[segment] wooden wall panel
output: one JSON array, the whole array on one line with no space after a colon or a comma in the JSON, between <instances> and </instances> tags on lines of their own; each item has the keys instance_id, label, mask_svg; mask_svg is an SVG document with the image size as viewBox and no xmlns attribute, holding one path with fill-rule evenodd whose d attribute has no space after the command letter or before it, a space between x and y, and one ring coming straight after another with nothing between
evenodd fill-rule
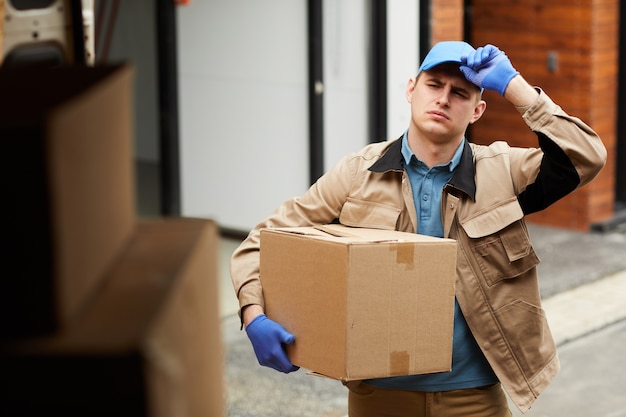
<instances>
[{"instance_id":1,"label":"wooden wall panel","mask_svg":"<svg viewBox=\"0 0 626 417\"><path fill-rule=\"evenodd\" d=\"M441 41L456 40L462 40L463 36L464 0L431 0L431 45Z\"/></svg>"},{"instance_id":2,"label":"wooden wall panel","mask_svg":"<svg viewBox=\"0 0 626 417\"><path fill-rule=\"evenodd\" d=\"M589 214L591 221L609 218L613 213L614 208L615 176L616 169L615 164L617 141L617 110L618 102L617 95L618 63L619 2L611 0L598 0L593 3L593 11L590 29L594 47L590 97L590 110L592 125L601 136L609 152L609 159L605 168L594 182L589 185L591 197L589 201Z\"/></svg>"},{"instance_id":3,"label":"wooden wall panel","mask_svg":"<svg viewBox=\"0 0 626 417\"><path fill-rule=\"evenodd\" d=\"M565 111L582 119L596 130L609 150L609 161L596 180L541 213L531 216L530 220L539 223L580 230L588 230L592 224L610 218L613 214L617 109L617 53L619 4L617 0L582 0L575 2L568 0L521 0L514 2L502 2L498 0L473 0L471 40L476 47L490 42L505 51L515 66L530 83L542 87ZM537 146L536 137L526 127L510 104L496 93L486 92L487 111L483 117L471 130L471 139L478 143L488 143L496 139L504 139L517 146ZM557 68L552 71L547 64L551 57L556 58Z\"/></svg>"}]
</instances>

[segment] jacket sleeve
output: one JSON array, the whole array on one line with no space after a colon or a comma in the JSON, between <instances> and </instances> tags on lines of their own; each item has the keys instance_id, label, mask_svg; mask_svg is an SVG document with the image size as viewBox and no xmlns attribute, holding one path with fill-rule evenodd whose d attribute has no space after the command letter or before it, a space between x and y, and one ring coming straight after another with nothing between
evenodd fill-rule
<instances>
[{"instance_id":1,"label":"jacket sleeve","mask_svg":"<svg viewBox=\"0 0 626 417\"><path fill-rule=\"evenodd\" d=\"M239 315L242 308L251 304L258 304L265 308L259 268L260 256L260 232L263 228L309 226L329 223L337 219L350 188L352 177L350 166L351 156L346 156L336 165L321 177L302 196L288 200L279 206L271 215L256 226L233 254L230 264L231 279L240 305Z\"/></svg>"},{"instance_id":2,"label":"jacket sleeve","mask_svg":"<svg viewBox=\"0 0 626 417\"><path fill-rule=\"evenodd\" d=\"M542 155L539 170L534 169L536 174L532 176L523 175L513 180L518 182L518 199L525 215L542 210L576 189L588 183L596 176L606 163L607 153L606 149L596 132L578 118L568 115L540 89L539 99L522 113L522 118L537 136ZM513 165L518 164L512 172L533 172L528 166L524 166L523 158L511 161Z\"/></svg>"}]
</instances>

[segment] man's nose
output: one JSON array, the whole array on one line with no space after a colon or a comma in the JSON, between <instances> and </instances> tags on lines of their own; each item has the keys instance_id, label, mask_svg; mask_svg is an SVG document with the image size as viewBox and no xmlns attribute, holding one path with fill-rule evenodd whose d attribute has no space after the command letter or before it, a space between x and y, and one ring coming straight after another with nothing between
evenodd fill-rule
<instances>
[{"instance_id":1,"label":"man's nose","mask_svg":"<svg viewBox=\"0 0 626 417\"><path fill-rule=\"evenodd\" d=\"M450 97L451 91L447 88L443 88L441 91L437 100L437 103L443 106L448 106L450 101Z\"/></svg>"}]
</instances>

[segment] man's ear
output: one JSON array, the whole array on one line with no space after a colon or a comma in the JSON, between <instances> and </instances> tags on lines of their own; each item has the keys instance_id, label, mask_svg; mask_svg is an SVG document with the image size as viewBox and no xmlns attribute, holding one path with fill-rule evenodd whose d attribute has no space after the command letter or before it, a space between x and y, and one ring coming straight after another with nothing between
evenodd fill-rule
<instances>
[{"instance_id":1,"label":"man's ear","mask_svg":"<svg viewBox=\"0 0 626 417\"><path fill-rule=\"evenodd\" d=\"M484 113L486 109L487 103L483 100L479 100L474 109L474 111L471 119L470 120L470 124L474 123L481 118Z\"/></svg>"},{"instance_id":2,"label":"man's ear","mask_svg":"<svg viewBox=\"0 0 626 417\"><path fill-rule=\"evenodd\" d=\"M411 102L413 93L416 85L417 79L417 77L412 77L414 78L409 78L406 88L405 95L406 98L409 103Z\"/></svg>"}]
</instances>

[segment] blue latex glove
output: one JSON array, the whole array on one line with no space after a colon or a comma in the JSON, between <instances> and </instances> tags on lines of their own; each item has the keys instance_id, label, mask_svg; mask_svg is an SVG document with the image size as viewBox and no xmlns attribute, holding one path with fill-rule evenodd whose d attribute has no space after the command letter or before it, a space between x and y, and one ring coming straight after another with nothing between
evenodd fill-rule
<instances>
[{"instance_id":1,"label":"blue latex glove","mask_svg":"<svg viewBox=\"0 0 626 417\"><path fill-rule=\"evenodd\" d=\"M300 368L293 365L290 361L283 347L283 344L290 344L295 341L295 337L287 331L279 324L267 318L265 314L261 314L252 320L246 327L247 334L253 346L254 351L259 363L264 366L270 367L278 371L285 373L296 371Z\"/></svg>"},{"instance_id":2,"label":"blue latex glove","mask_svg":"<svg viewBox=\"0 0 626 417\"><path fill-rule=\"evenodd\" d=\"M479 87L495 91L503 96L509 83L519 72L515 70L506 54L493 45L485 45L487 46L477 48L475 52L471 53L465 57L461 57L461 64L460 69L468 80Z\"/></svg>"}]
</instances>

